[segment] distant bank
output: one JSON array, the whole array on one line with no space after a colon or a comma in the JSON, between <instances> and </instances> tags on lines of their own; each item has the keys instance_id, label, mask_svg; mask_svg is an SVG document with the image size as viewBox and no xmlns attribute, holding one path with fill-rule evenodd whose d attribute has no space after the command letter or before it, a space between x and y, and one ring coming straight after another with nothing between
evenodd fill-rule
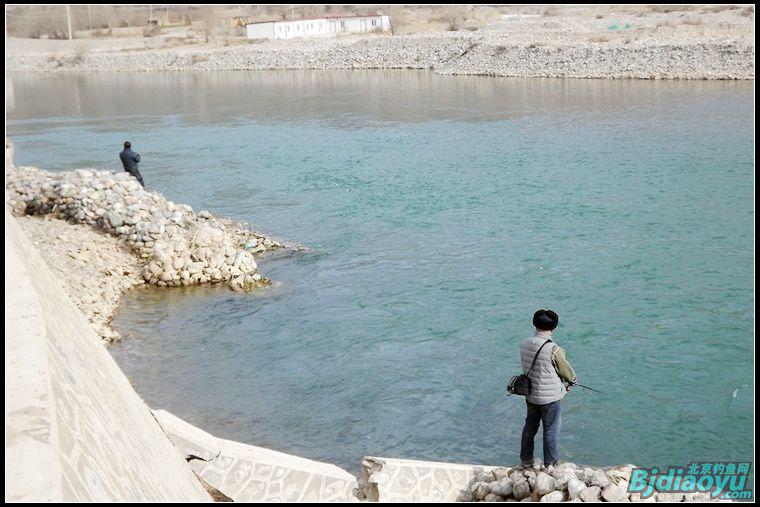
<instances>
[{"instance_id":1,"label":"distant bank","mask_svg":"<svg viewBox=\"0 0 760 507\"><path fill-rule=\"evenodd\" d=\"M569 45L510 42L509 38L478 33L435 34L308 41L276 41L252 44L215 47L203 46L134 51L81 52L69 55L59 54L12 52L6 57L6 71L42 71L59 72L82 71L202 71L225 70L349 69L428 69L440 74L518 77L550 77L620 79L754 79L754 45L734 40L702 41L690 44L646 41L595 43L587 42Z\"/></svg>"}]
</instances>

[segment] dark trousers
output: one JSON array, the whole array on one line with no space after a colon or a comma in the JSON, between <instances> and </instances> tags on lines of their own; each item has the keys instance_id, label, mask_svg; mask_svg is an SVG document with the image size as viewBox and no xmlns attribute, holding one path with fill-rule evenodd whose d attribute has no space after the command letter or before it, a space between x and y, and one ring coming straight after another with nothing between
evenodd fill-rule
<instances>
[{"instance_id":1,"label":"dark trousers","mask_svg":"<svg viewBox=\"0 0 760 507\"><path fill-rule=\"evenodd\" d=\"M141 175L138 169L125 169L126 173L127 172L136 178L140 183L144 188L144 183Z\"/></svg>"},{"instance_id":2,"label":"dark trousers","mask_svg":"<svg viewBox=\"0 0 760 507\"><path fill-rule=\"evenodd\" d=\"M543 443L544 465L555 464L558 460L558 437L561 423L560 410L560 400L548 404L540 405L531 403L526 400L527 408L527 414L522 434L520 457L522 463L532 463L534 456L534 439L539 428L539 424L543 424Z\"/></svg>"}]
</instances>

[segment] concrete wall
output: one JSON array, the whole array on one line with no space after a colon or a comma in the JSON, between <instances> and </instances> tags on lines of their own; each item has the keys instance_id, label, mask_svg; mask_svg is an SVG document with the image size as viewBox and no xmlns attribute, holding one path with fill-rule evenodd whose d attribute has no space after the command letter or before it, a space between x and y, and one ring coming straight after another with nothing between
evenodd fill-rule
<instances>
[{"instance_id":1,"label":"concrete wall","mask_svg":"<svg viewBox=\"0 0 760 507\"><path fill-rule=\"evenodd\" d=\"M182 456L165 435L148 408L132 388L80 311L75 308L33 246L5 209L5 399L6 442L5 463L5 501L211 501L208 495Z\"/></svg>"},{"instance_id":2,"label":"concrete wall","mask_svg":"<svg viewBox=\"0 0 760 507\"><path fill-rule=\"evenodd\" d=\"M271 39L275 38L274 22L261 22L263 23L247 24L246 27L246 35L248 39L262 39L267 38Z\"/></svg>"},{"instance_id":3,"label":"concrete wall","mask_svg":"<svg viewBox=\"0 0 760 507\"><path fill-rule=\"evenodd\" d=\"M365 457L362 464L363 474L358 490L358 497L373 502L455 502L467 488L470 481L478 472L487 472L495 468L493 466L424 461L376 457Z\"/></svg>"},{"instance_id":4,"label":"concrete wall","mask_svg":"<svg viewBox=\"0 0 760 507\"><path fill-rule=\"evenodd\" d=\"M334 465L315 461L259 447L217 438L163 410L155 410L154 415L166 433L183 455L189 459L194 470L204 481L234 501L256 502L356 502L357 481L354 476Z\"/></svg>"}]
</instances>

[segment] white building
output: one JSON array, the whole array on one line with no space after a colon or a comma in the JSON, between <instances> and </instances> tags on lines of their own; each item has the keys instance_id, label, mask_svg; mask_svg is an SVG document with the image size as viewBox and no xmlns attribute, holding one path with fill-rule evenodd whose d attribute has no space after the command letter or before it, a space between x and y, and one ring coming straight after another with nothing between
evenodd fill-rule
<instances>
[{"instance_id":1,"label":"white building","mask_svg":"<svg viewBox=\"0 0 760 507\"><path fill-rule=\"evenodd\" d=\"M336 16L308 19L259 22L246 24L247 39L290 39L298 37L324 37L335 36L340 34L357 33L386 32L392 30L390 17L385 15L370 15L366 16Z\"/></svg>"}]
</instances>

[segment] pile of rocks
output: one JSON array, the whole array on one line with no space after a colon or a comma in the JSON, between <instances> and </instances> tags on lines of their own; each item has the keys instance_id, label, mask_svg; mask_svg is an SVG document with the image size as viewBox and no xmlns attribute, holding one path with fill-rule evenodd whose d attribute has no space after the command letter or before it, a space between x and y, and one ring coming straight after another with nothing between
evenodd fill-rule
<instances>
[{"instance_id":1,"label":"pile of rocks","mask_svg":"<svg viewBox=\"0 0 760 507\"><path fill-rule=\"evenodd\" d=\"M494 502L503 501L580 502L596 502L600 501L615 502L642 501L648 502L663 501L673 502L690 501L710 501L709 493L678 494L672 493L655 493L644 500L639 493L628 493L628 486L634 465L625 465L604 469L588 467L580 467L572 463L565 463L555 467L551 466L544 468L498 468L476 474L457 500L462 501L479 501Z\"/></svg>"},{"instance_id":2,"label":"pile of rocks","mask_svg":"<svg viewBox=\"0 0 760 507\"><path fill-rule=\"evenodd\" d=\"M257 270L254 254L284 246L231 221L217 218L207 211L196 213L187 205L173 203L159 193L146 191L131 175L93 169L80 169L68 172L50 172L30 167L16 167L6 162L6 200L14 215L52 215L74 223L87 224L117 237L121 243L135 254L142 268L142 276L146 282L160 286L183 286L205 283L225 283L235 289L249 289L270 283Z\"/></svg>"}]
</instances>

